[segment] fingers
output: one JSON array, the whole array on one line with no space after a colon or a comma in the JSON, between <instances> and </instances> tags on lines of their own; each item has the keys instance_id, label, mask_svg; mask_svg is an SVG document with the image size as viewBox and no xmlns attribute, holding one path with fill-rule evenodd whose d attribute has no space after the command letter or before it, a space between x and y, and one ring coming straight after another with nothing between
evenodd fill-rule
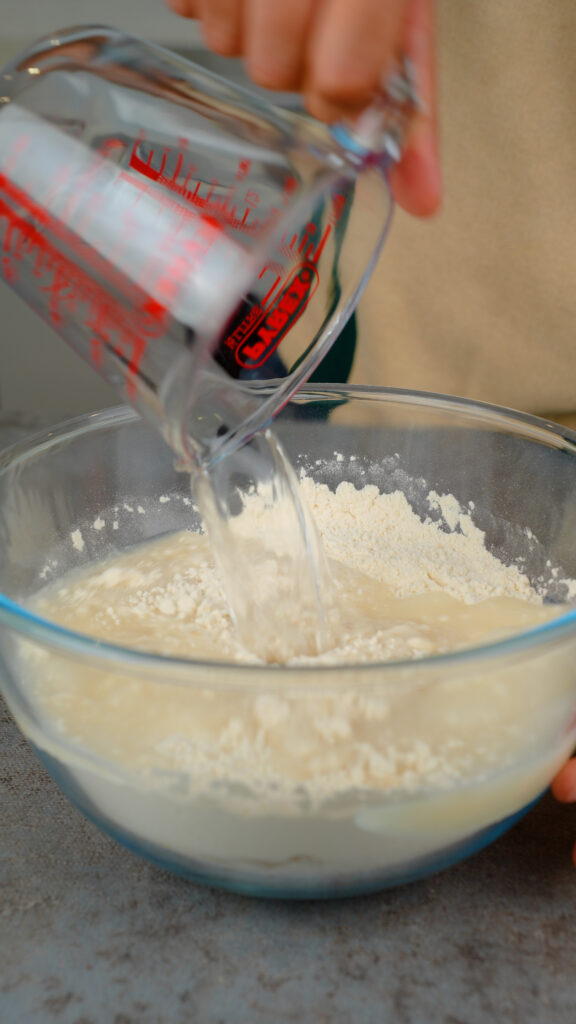
<instances>
[{"instance_id":1,"label":"fingers","mask_svg":"<svg viewBox=\"0 0 576 1024\"><path fill-rule=\"evenodd\" d=\"M244 47L248 72L257 84L271 89L300 90L303 81L307 40L313 14L313 0L246 0Z\"/></svg>"},{"instance_id":2,"label":"fingers","mask_svg":"<svg viewBox=\"0 0 576 1024\"><path fill-rule=\"evenodd\" d=\"M561 802L576 802L576 758L573 758L563 767L554 780L552 784L552 791L554 796Z\"/></svg>"},{"instance_id":3,"label":"fingers","mask_svg":"<svg viewBox=\"0 0 576 1024\"><path fill-rule=\"evenodd\" d=\"M576 802L576 758L573 758L565 764L552 783L552 794L561 802L567 803ZM572 859L576 866L576 845L572 852Z\"/></svg>"},{"instance_id":4,"label":"fingers","mask_svg":"<svg viewBox=\"0 0 576 1024\"><path fill-rule=\"evenodd\" d=\"M329 122L358 113L369 104L400 53L405 53L416 67L419 90L425 105L425 114L419 117L407 143L400 164L391 170L391 184L396 200L407 212L419 216L428 216L436 211L441 201L441 183L436 105L435 44L435 0L167 0L171 7L184 16L202 18L207 44L222 55L245 55L249 73L258 84L272 89L299 90L304 92L308 109L314 116Z\"/></svg>"},{"instance_id":5,"label":"fingers","mask_svg":"<svg viewBox=\"0 0 576 1024\"><path fill-rule=\"evenodd\" d=\"M378 90L383 74L390 68L397 44L405 0L326 0L317 6L317 13L312 26L306 54L307 75L305 88L307 105L311 113L322 120L331 121L344 114L362 110Z\"/></svg>"},{"instance_id":6,"label":"fingers","mask_svg":"<svg viewBox=\"0 0 576 1024\"><path fill-rule=\"evenodd\" d=\"M199 9L199 16L202 21L204 35L206 43L212 50L225 56L234 56L242 53L242 38L243 0L195 0L193 6Z\"/></svg>"},{"instance_id":7,"label":"fingers","mask_svg":"<svg viewBox=\"0 0 576 1024\"><path fill-rule=\"evenodd\" d=\"M200 16L200 9L198 0L166 0L166 2L177 15L189 18L196 18Z\"/></svg>"},{"instance_id":8,"label":"fingers","mask_svg":"<svg viewBox=\"0 0 576 1024\"><path fill-rule=\"evenodd\" d=\"M438 137L435 36L435 0L409 0L402 35L402 49L412 61L416 70L418 89L423 102L424 113L418 117L405 147L401 162L391 171L391 184L397 202L408 212L417 216L428 216L436 212L441 202L442 190Z\"/></svg>"},{"instance_id":9,"label":"fingers","mask_svg":"<svg viewBox=\"0 0 576 1024\"><path fill-rule=\"evenodd\" d=\"M234 56L241 53L241 35L243 0L166 0L166 2L176 14L188 18L196 18L201 20L203 32L208 46L213 50L226 56Z\"/></svg>"}]
</instances>

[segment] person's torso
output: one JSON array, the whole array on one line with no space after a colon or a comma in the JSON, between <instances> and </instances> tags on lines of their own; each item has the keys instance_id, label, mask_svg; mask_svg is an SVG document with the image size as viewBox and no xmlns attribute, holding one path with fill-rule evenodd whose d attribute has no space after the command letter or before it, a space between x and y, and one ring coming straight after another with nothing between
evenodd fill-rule
<instances>
[{"instance_id":1,"label":"person's torso","mask_svg":"<svg viewBox=\"0 0 576 1024\"><path fill-rule=\"evenodd\" d=\"M576 411L576 375L572 375L572 362L576 357L576 3L572 0L440 0L439 63L445 200L442 212L431 221L418 221L398 212L388 243L359 308L360 332L353 371L355 382L443 391L539 412Z\"/></svg>"}]
</instances>

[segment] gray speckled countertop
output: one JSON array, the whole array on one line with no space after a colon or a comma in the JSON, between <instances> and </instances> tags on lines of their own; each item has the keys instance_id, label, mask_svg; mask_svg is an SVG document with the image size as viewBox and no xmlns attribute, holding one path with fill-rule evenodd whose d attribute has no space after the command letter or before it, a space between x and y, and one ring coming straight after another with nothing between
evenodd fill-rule
<instances>
[{"instance_id":1,"label":"gray speckled countertop","mask_svg":"<svg viewBox=\"0 0 576 1024\"><path fill-rule=\"evenodd\" d=\"M102 835L65 801L20 736L4 706L0 706L0 1024L305 1024L573 1024L576 1019L576 874L569 856L576 830L576 812L545 798L507 835L468 862L422 882L374 896L329 903L259 902L190 884L150 866ZM0 418L0 447L21 432L21 426Z\"/></svg>"}]
</instances>

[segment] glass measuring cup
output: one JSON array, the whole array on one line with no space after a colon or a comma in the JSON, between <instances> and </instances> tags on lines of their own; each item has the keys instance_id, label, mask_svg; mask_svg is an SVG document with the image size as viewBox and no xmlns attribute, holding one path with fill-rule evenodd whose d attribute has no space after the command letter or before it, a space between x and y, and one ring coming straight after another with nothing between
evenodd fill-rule
<instances>
[{"instance_id":1,"label":"glass measuring cup","mask_svg":"<svg viewBox=\"0 0 576 1024\"><path fill-rule=\"evenodd\" d=\"M395 154L414 97L400 78L365 122L367 139L341 128L335 131L298 114L274 108L247 92L163 49L106 27L81 27L46 38L15 59L0 75L0 265L2 277L151 422L183 457L211 463L243 444L265 425L315 369L353 309L385 237L392 211L385 169Z\"/></svg>"}]
</instances>

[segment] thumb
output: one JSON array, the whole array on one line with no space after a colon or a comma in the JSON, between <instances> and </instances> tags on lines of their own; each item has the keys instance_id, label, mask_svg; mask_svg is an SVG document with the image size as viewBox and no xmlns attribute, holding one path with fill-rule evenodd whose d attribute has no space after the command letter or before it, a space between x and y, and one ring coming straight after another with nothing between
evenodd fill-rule
<instances>
[{"instance_id":1,"label":"thumb","mask_svg":"<svg viewBox=\"0 0 576 1024\"><path fill-rule=\"evenodd\" d=\"M564 803L576 802L576 757L567 762L555 778L552 784L552 791L557 800Z\"/></svg>"},{"instance_id":2,"label":"thumb","mask_svg":"<svg viewBox=\"0 0 576 1024\"><path fill-rule=\"evenodd\" d=\"M393 168L391 174L391 186L397 202L408 212L417 216L428 216L437 211L441 202L442 187L439 156L436 75L435 14L435 0L409 0L403 29L402 50L412 62L416 71L418 88L424 105L424 112L417 117L409 136L400 163Z\"/></svg>"}]
</instances>

